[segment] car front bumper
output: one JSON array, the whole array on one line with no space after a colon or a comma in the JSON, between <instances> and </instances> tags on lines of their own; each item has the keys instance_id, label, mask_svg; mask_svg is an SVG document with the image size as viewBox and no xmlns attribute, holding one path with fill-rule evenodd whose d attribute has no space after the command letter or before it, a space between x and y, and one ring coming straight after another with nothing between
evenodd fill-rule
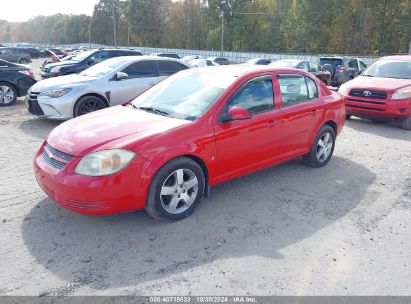
<instances>
[{"instance_id":1,"label":"car front bumper","mask_svg":"<svg viewBox=\"0 0 411 304\"><path fill-rule=\"evenodd\" d=\"M53 98L45 97L38 95L34 95L29 93L26 97L25 102L28 109L30 113L39 117L58 120L64 120L68 119L73 118L73 111L75 103L77 99L77 95L73 92L70 92L65 95L61 97L57 98Z\"/></svg>"},{"instance_id":2,"label":"car front bumper","mask_svg":"<svg viewBox=\"0 0 411 304\"><path fill-rule=\"evenodd\" d=\"M88 215L103 215L112 214L142 209L145 207L146 195L148 188L140 177L145 163L144 159L137 156L131 163L122 170L112 175L97 177L80 175L73 172L81 157L74 157L71 161L67 162L64 168L60 169L50 164L50 159L43 155L43 151L48 154L50 150L45 150L45 144L43 144L37 153L34 159L34 169L36 180L43 191L55 202L64 208L77 213ZM55 154L52 159L62 162L65 160L61 160Z\"/></svg>"},{"instance_id":3,"label":"car front bumper","mask_svg":"<svg viewBox=\"0 0 411 304\"><path fill-rule=\"evenodd\" d=\"M405 100L393 100L387 99L382 101L380 100L361 98L362 99L354 98L350 97L352 96L347 96L343 99L345 99L346 112L355 116L355 115L367 118L374 118L372 117L391 119L402 119L411 116L411 99Z\"/></svg>"}]
</instances>

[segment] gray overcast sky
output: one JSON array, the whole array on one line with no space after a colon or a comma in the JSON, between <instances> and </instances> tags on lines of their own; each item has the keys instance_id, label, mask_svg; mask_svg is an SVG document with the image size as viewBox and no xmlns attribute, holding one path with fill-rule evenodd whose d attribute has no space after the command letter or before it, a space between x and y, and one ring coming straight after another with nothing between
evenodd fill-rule
<instances>
[{"instance_id":1,"label":"gray overcast sky","mask_svg":"<svg viewBox=\"0 0 411 304\"><path fill-rule=\"evenodd\" d=\"M32 17L39 15L52 15L57 13L72 14L82 14L91 15L93 12L94 6L99 0L1 0L0 20L15 21L26 21Z\"/></svg>"}]
</instances>

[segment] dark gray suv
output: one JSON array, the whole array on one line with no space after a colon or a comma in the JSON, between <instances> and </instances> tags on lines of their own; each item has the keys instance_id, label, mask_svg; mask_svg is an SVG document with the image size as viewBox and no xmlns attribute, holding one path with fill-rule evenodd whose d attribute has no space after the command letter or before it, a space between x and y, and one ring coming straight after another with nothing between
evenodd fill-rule
<instances>
[{"instance_id":1,"label":"dark gray suv","mask_svg":"<svg viewBox=\"0 0 411 304\"><path fill-rule=\"evenodd\" d=\"M26 64L30 63L32 60L30 54L27 50L19 48L13 47L1 47L0 50L0 59L15 63Z\"/></svg>"},{"instance_id":2,"label":"dark gray suv","mask_svg":"<svg viewBox=\"0 0 411 304\"><path fill-rule=\"evenodd\" d=\"M329 57L322 57L319 59L319 63L324 69L328 70L331 74L331 86L339 86L347 81L353 79L362 73L367 67L359 58L349 57L342 57L333 56Z\"/></svg>"}]
</instances>

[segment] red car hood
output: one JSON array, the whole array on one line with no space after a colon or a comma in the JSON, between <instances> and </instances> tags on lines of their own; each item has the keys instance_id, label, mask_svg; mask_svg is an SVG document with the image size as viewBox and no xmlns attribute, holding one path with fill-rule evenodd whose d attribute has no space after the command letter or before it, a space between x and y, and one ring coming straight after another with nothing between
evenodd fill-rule
<instances>
[{"instance_id":1,"label":"red car hood","mask_svg":"<svg viewBox=\"0 0 411 304\"><path fill-rule=\"evenodd\" d=\"M149 113L127 107L119 106L102 110L79 117L68 121L55 128L48 136L46 140L54 148L74 156L82 156L92 151L101 149L114 148L121 148L126 145L131 144L130 138L132 138L133 143L138 140L176 128L191 122L186 120L177 119ZM115 141L111 148L109 143Z\"/></svg>"},{"instance_id":2,"label":"red car hood","mask_svg":"<svg viewBox=\"0 0 411 304\"><path fill-rule=\"evenodd\" d=\"M400 89L404 87L411 86L411 79L401 79L387 78L375 77L359 76L354 79L348 82L347 84L349 88L368 89L372 89L382 91L392 91Z\"/></svg>"}]
</instances>

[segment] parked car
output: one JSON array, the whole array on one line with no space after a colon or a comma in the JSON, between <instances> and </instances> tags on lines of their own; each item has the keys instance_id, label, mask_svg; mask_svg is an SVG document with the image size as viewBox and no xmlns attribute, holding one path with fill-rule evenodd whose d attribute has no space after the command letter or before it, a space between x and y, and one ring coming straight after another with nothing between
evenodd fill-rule
<instances>
[{"instance_id":1,"label":"parked car","mask_svg":"<svg viewBox=\"0 0 411 304\"><path fill-rule=\"evenodd\" d=\"M331 86L339 86L344 83L348 81L353 79L362 73L367 67L365 63L358 58L348 57L339 57L334 56L330 57L321 57L319 60L320 65L327 69L331 74Z\"/></svg>"},{"instance_id":2,"label":"parked car","mask_svg":"<svg viewBox=\"0 0 411 304\"><path fill-rule=\"evenodd\" d=\"M17 97L24 96L29 88L36 83L33 72L28 67L17 64L12 63L4 60L0 60L0 106L6 106L11 105L16 102Z\"/></svg>"},{"instance_id":3,"label":"parked car","mask_svg":"<svg viewBox=\"0 0 411 304\"><path fill-rule=\"evenodd\" d=\"M206 59L217 63L220 65L226 65L230 64L230 60L228 58L224 57L210 57Z\"/></svg>"},{"instance_id":4,"label":"parked car","mask_svg":"<svg viewBox=\"0 0 411 304\"><path fill-rule=\"evenodd\" d=\"M142 56L141 52L128 50L114 49L100 49L98 50L92 50L86 51L78 55L70 60L57 62L45 65L41 74L42 78L47 78L78 73L86 69L95 64L110 58L122 56Z\"/></svg>"},{"instance_id":5,"label":"parked car","mask_svg":"<svg viewBox=\"0 0 411 304\"><path fill-rule=\"evenodd\" d=\"M331 75L329 71L325 70L322 69L318 64L303 60L295 59L285 59L283 60L279 60L274 62L270 64L270 66L279 67L286 67L300 69L311 73L321 80L327 86L331 84Z\"/></svg>"},{"instance_id":6,"label":"parked car","mask_svg":"<svg viewBox=\"0 0 411 304\"><path fill-rule=\"evenodd\" d=\"M30 63L32 61L31 57L29 53L23 49L22 49L15 47L4 47L0 48L0 59L15 63L26 64Z\"/></svg>"},{"instance_id":7,"label":"parked car","mask_svg":"<svg viewBox=\"0 0 411 304\"><path fill-rule=\"evenodd\" d=\"M220 65L219 64L215 62L205 59L195 59L188 62L191 66L196 67L216 66Z\"/></svg>"},{"instance_id":8,"label":"parked car","mask_svg":"<svg viewBox=\"0 0 411 304\"><path fill-rule=\"evenodd\" d=\"M403 129L411 130L411 56L399 55L393 56L383 57L373 64L355 79L344 84L340 87L339 92L344 96L346 105L347 119L352 115L377 121L386 121L393 120L398 121Z\"/></svg>"},{"instance_id":9,"label":"parked car","mask_svg":"<svg viewBox=\"0 0 411 304\"><path fill-rule=\"evenodd\" d=\"M51 51L60 58L60 59L65 57L67 53L63 50L56 48L50 48L47 50Z\"/></svg>"},{"instance_id":10,"label":"parked car","mask_svg":"<svg viewBox=\"0 0 411 304\"><path fill-rule=\"evenodd\" d=\"M247 64L260 65L267 65L271 63L271 60L270 59L260 58L254 58L256 59L252 59L248 61L247 60Z\"/></svg>"},{"instance_id":11,"label":"parked car","mask_svg":"<svg viewBox=\"0 0 411 304\"><path fill-rule=\"evenodd\" d=\"M177 59L180 59L180 56L178 54L172 53L154 53L150 55L153 55L151 56L165 57Z\"/></svg>"},{"instance_id":12,"label":"parked car","mask_svg":"<svg viewBox=\"0 0 411 304\"><path fill-rule=\"evenodd\" d=\"M51 119L68 119L111 106L127 103L141 93L165 78L181 70L188 69L187 65L176 59L145 56L126 56L108 59L85 70L79 74L62 76L41 81L32 87L27 95L28 111L35 115Z\"/></svg>"},{"instance_id":13,"label":"parked car","mask_svg":"<svg viewBox=\"0 0 411 304\"><path fill-rule=\"evenodd\" d=\"M185 62L190 62L194 60L201 59L203 59L203 57L199 55L188 55L190 56L185 56L182 58L180 59Z\"/></svg>"},{"instance_id":14,"label":"parked car","mask_svg":"<svg viewBox=\"0 0 411 304\"><path fill-rule=\"evenodd\" d=\"M307 72L289 69L281 69L244 65L191 69L179 72L143 93L127 106L119 106L82 116L66 122L55 128L47 137L35 156L34 163L36 179L46 194L63 207L79 213L94 215L117 213L145 208L153 218L161 220L180 220L190 215L212 186L297 157L302 157L307 165L314 167L322 167L328 163L333 153L336 137L342 130L345 119L345 111L342 97L337 93L333 93L320 81Z\"/></svg>"},{"instance_id":15,"label":"parked car","mask_svg":"<svg viewBox=\"0 0 411 304\"><path fill-rule=\"evenodd\" d=\"M33 48L19 47L19 50L25 53L28 53L32 59L44 58L45 57L45 53L39 50L40 49Z\"/></svg>"}]
</instances>

